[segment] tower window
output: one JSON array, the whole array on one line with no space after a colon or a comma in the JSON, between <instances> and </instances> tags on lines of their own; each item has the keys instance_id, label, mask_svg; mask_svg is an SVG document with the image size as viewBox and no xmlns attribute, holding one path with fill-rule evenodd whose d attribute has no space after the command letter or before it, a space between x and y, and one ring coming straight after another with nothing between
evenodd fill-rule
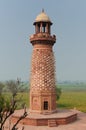
<instances>
[{"instance_id":1,"label":"tower window","mask_svg":"<svg viewBox=\"0 0 86 130\"><path fill-rule=\"evenodd\" d=\"M48 101L44 101L44 110L48 110Z\"/></svg>"}]
</instances>

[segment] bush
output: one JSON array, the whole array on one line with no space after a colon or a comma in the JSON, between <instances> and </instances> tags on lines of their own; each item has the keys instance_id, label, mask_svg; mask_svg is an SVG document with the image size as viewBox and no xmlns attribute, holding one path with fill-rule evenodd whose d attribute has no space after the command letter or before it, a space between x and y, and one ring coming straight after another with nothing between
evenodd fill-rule
<instances>
[{"instance_id":1,"label":"bush","mask_svg":"<svg viewBox=\"0 0 86 130\"><path fill-rule=\"evenodd\" d=\"M56 98L58 101L61 95L61 91L62 93L61 88L57 88L56 86L56 97L58 98Z\"/></svg>"}]
</instances>

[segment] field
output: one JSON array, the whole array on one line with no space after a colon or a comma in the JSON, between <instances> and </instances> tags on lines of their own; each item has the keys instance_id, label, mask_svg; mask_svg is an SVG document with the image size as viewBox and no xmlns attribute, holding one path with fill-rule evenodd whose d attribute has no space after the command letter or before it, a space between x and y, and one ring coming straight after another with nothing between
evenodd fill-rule
<instances>
[{"instance_id":1,"label":"field","mask_svg":"<svg viewBox=\"0 0 86 130\"><path fill-rule=\"evenodd\" d=\"M86 83L76 83L78 84L75 83L73 84L59 84L58 87L61 88L62 92L61 96L58 102L58 107L65 108L72 108L73 110L73 108L81 111L86 112Z\"/></svg>"},{"instance_id":2,"label":"field","mask_svg":"<svg viewBox=\"0 0 86 130\"><path fill-rule=\"evenodd\" d=\"M74 92L79 92L83 91L81 92L86 91L86 83L71 83L73 84L68 83L66 84L58 84L57 87L62 89L63 93L64 91L68 92L66 91L71 92L73 91Z\"/></svg>"},{"instance_id":3,"label":"field","mask_svg":"<svg viewBox=\"0 0 86 130\"><path fill-rule=\"evenodd\" d=\"M58 107L65 108L72 108L73 110L73 108L81 111L86 112L86 92L82 91L81 92L77 91L78 92L64 92L62 93L60 98L58 102Z\"/></svg>"}]
</instances>

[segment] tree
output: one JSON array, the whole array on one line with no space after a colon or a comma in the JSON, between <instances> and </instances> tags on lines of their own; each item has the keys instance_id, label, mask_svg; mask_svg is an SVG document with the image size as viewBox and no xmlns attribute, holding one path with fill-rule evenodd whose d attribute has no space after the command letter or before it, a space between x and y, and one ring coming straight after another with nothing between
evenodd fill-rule
<instances>
[{"instance_id":1,"label":"tree","mask_svg":"<svg viewBox=\"0 0 86 130\"><path fill-rule=\"evenodd\" d=\"M7 87L11 93L15 95L16 94L19 92L24 92L24 88L21 86L23 86L23 82L21 82L21 80L17 78L17 81L11 80L7 81L6 86L7 84Z\"/></svg>"},{"instance_id":2,"label":"tree","mask_svg":"<svg viewBox=\"0 0 86 130\"><path fill-rule=\"evenodd\" d=\"M16 97L17 96L17 92L18 90L17 89L20 83L19 81L11 81L13 80L9 81L8 80L7 85L10 90L12 94L11 95L11 99L10 100L4 96L4 94L2 92L3 89L1 89L1 90L0 93L1 91L0 96L0 130L3 130L4 125L6 121L15 111L17 109L18 101ZM18 124L20 121L21 120L27 116L27 114L26 109L25 109L23 114L14 125L11 130L17 130L17 128L16 128ZM3 83L0 83L0 88L3 88ZM23 128L21 129L23 130Z\"/></svg>"},{"instance_id":3,"label":"tree","mask_svg":"<svg viewBox=\"0 0 86 130\"><path fill-rule=\"evenodd\" d=\"M58 101L61 95L61 88L56 87L56 95Z\"/></svg>"},{"instance_id":4,"label":"tree","mask_svg":"<svg viewBox=\"0 0 86 130\"><path fill-rule=\"evenodd\" d=\"M0 83L0 95L3 91L3 89L5 85L1 82Z\"/></svg>"}]
</instances>

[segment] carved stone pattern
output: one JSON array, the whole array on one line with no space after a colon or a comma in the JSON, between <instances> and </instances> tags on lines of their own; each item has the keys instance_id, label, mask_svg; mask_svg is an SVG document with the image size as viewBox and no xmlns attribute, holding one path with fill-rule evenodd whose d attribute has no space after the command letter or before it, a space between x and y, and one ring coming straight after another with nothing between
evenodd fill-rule
<instances>
[{"instance_id":1,"label":"carved stone pattern","mask_svg":"<svg viewBox=\"0 0 86 130\"><path fill-rule=\"evenodd\" d=\"M55 63L53 51L48 49L38 49L34 48L32 56L32 61L31 76L30 81L31 85L30 83L30 89L33 91L37 91L35 90L40 91L44 91L42 90L46 91L44 90L53 91L51 90L55 91Z\"/></svg>"}]
</instances>

